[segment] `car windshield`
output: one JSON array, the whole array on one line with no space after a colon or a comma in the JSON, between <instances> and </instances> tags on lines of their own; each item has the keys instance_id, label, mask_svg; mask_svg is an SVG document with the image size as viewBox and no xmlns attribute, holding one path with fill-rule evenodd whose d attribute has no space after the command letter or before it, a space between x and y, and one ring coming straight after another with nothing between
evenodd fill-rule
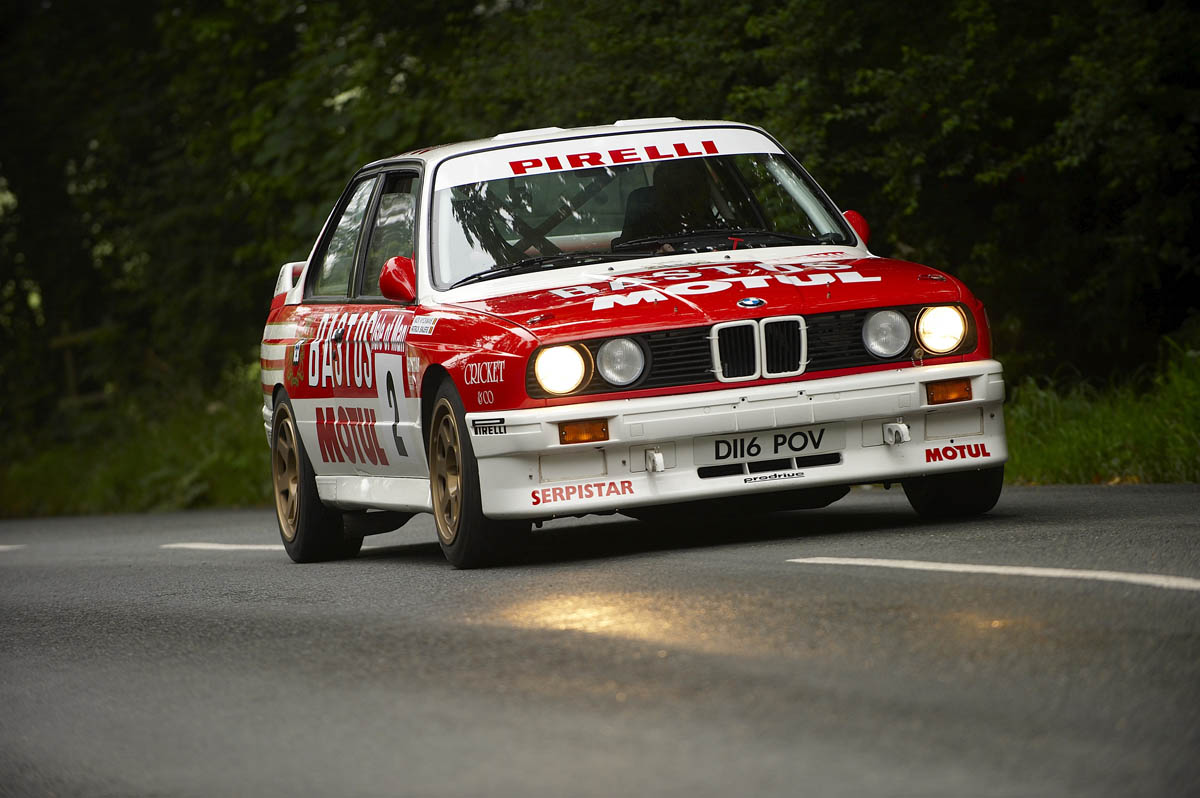
<instances>
[{"instance_id":1,"label":"car windshield","mask_svg":"<svg viewBox=\"0 0 1200 798\"><path fill-rule=\"evenodd\" d=\"M435 185L433 219L435 284L442 288L513 273L644 254L715 250L799 243L851 243L844 222L807 178L770 139L747 130L687 130L557 142L461 156L442 165Z\"/></svg>"}]
</instances>

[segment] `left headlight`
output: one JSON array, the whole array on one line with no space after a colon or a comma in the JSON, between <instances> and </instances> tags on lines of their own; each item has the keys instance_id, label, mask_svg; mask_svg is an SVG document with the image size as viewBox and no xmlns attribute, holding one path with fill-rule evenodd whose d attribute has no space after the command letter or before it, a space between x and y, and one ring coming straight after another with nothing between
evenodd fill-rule
<instances>
[{"instance_id":1,"label":"left headlight","mask_svg":"<svg viewBox=\"0 0 1200 798\"><path fill-rule=\"evenodd\" d=\"M588 373L588 363L578 347L571 346L552 346L538 352L534 365L534 372L538 383L546 392L556 395L564 395L575 391L583 384Z\"/></svg>"},{"instance_id":2,"label":"left headlight","mask_svg":"<svg viewBox=\"0 0 1200 798\"><path fill-rule=\"evenodd\" d=\"M935 354L944 354L952 351L961 345L967 334L967 326L965 317L959 308L951 306L937 306L927 308L919 315L916 326L918 341L925 350Z\"/></svg>"},{"instance_id":3,"label":"left headlight","mask_svg":"<svg viewBox=\"0 0 1200 798\"><path fill-rule=\"evenodd\" d=\"M626 386L634 382L642 375L645 365L645 356L640 346L634 341L628 338L616 338L607 341L599 347L596 357L596 366L599 373L606 381L616 386Z\"/></svg>"}]
</instances>

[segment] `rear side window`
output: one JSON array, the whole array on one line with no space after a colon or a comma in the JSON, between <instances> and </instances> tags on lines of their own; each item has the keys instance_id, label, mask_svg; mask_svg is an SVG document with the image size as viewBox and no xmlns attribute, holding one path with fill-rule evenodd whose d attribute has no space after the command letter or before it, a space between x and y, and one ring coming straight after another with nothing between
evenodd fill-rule
<instances>
[{"instance_id":1,"label":"rear side window","mask_svg":"<svg viewBox=\"0 0 1200 798\"><path fill-rule=\"evenodd\" d=\"M376 179L370 178L357 184L339 219L319 261L312 293L318 296L347 296L353 270L356 249L365 215Z\"/></svg>"}]
</instances>

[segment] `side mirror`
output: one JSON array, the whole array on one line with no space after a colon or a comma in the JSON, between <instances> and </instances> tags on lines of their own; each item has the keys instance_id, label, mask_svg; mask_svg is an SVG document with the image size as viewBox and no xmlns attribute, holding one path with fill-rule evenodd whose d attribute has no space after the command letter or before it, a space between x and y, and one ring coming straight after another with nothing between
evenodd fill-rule
<instances>
[{"instance_id":1,"label":"side mirror","mask_svg":"<svg viewBox=\"0 0 1200 798\"><path fill-rule=\"evenodd\" d=\"M380 276L379 283L382 295L387 299L399 302L410 303L416 299L416 281L415 266L411 257L397 256L388 260L384 265Z\"/></svg>"},{"instance_id":2,"label":"side mirror","mask_svg":"<svg viewBox=\"0 0 1200 798\"><path fill-rule=\"evenodd\" d=\"M843 213L844 218L848 221L864 245L868 243L870 235L870 229L866 220L859 212L852 210L848 210Z\"/></svg>"}]
</instances>

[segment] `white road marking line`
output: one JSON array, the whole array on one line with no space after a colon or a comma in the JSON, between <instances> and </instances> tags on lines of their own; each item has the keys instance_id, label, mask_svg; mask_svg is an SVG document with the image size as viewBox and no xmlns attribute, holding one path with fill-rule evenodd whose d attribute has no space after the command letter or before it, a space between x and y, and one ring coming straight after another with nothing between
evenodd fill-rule
<instances>
[{"instance_id":1,"label":"white road marking line","mask_svg":"<svg viewBox=\"0 0 1200 798\"><path fill-rule=\"evenodd\" d=\"M281 544L231 544L207 542L188 542L184 543L161 544L160 548L167 549L177 549L207 551L283 551L285 547ZM386 548L385 546L373 545L375 546L363 546L363 550Z\"/></svg>"},{"instance_id":2,"label":"white road marking line","mask_svg":"<svg viewBox=\"0 0 1200 798\"><path fill-rule=\"evenodd\" d=\"M1200 591L1200 579L1167 575L1126 572L1021 566L988 565L888 559L821 557L788 559L790 563L824 565L838 565L872 567L927 571L1089 580L1118 582L1169 589Z\"/></svg>"},{"instance_id":3,"label":"white road marking line","mask_svg":"<svg viewBox=\"0 0 1200 798\"><path fill-rule=\"evenodd\" d=\"M5 544L0 546L0 552L4 552L18 550L27 547L23 544Z\"/></svg>"},{"instance_id":4,"label":"white road marking line","mask_svg":"<svg viewBox=\"0 0 1200 798\"><path fill-rule=\"evenodd\" d=\"M190 543L181 543L163 544L159 548L168 549L180 549L210 551L284 551L283 544L231 544L204 542L192 542Z\"/></svg>"}]
</instances>

